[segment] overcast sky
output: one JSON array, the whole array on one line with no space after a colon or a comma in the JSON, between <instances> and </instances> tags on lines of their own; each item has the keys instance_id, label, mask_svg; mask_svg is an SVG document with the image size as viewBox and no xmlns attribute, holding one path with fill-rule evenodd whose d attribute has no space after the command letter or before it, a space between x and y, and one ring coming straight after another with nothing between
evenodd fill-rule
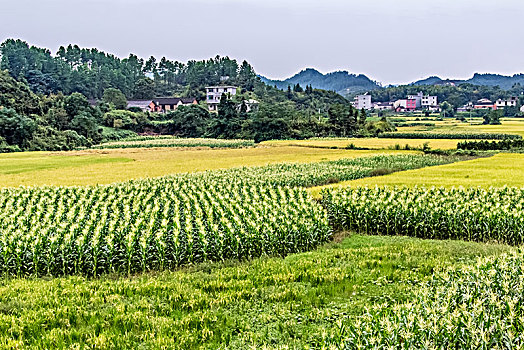
<instances>
[{"instance_id":1,"label":"overcast sky","mask_svg":"<svg viewBox=\"0 0 524 350\"><path fill-rule=\"evenodd\" d=\"M213 57L218 54L249 61L258 73L271 78L286 78L306 67L313 67L323 72L342 70L364 74L385 84L409 82L432 75L453 78L468 78L475 72L488 72L511 74L524 72L524 1L520 0L306 0L71 0L0 0L0 41L9 38L21 38L35 45L47 47L55 53L59 46L74 43L84 47L96 47L125 58L131 52L145 58L151 55L183 61Z\"/></svg>"}]
</instances>

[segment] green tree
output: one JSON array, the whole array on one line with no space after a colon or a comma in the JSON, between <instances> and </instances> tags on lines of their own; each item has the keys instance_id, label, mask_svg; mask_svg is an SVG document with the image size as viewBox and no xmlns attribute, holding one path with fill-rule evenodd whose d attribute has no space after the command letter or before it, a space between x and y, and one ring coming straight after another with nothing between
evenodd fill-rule
<instances>
[{"instance_id":1,"label":"green tree","mask_svg":"<svg viewBox=\"0 0 524 350\"><path fill-rule=\"evenodd\" d=\"M236 104L229 98L227 94L222 94L220 102L218 106L218 112L214 118L212 119L207 132L207 136L218 138L232 139L238 137L241 131L242 127L238 114Z\"/></svg>"},{"instance_id":2,"label":"green tree","mask_svg":"<svg viewBox=\"0 0 524 350\"><path fill-rule=\"evenodd\" d=\"M206 128L210 121L210 114L208 110L198 105L191 105L187 106L180 106L173 112L169 114L169 118L173 121L172 128L170 133L183 137L196 138L204 136Z\"/></svg>"},{"instance_id":3,"label":"green tree","mask_svg":"<svg viewBox=\"0 0 524 350\"><path fill-rule=\"evenodd\" d=\"M502 112L503 111L497 110L491 110L489 114L489 124L494 125L499 125L501 124L500 120Z\"/></svg>"},{"instance_id":4,"label":"green tree","mask_svg":"<svg viewBox=\"0 0 524 350\"><path fill-rule=\"evenodd\" d=\"M358 123L360 126L364 126L366 124L367 116L367 112L363 108L360 111L359 115L358 113Z\"/></svg>"},{"instance_id":5,"label":"green tree","mask_svg":"<svg viewBox=\"0 0 524 350\"><path fill-rule=\"evenodd\" d=\"M37 125L35 121L25 116L17 114L15 110L13 109L4 108L0 107L0 137L4 139L9 145L17 145L22 148L26 146L32 137L33 134L36 129Z\"/></svg>"},{"instance_id":6,"label":"green tree","mask_svg":"<svg viewBox=\"0 0 524 350\"><path fill-rule=\"evenodd\" d=\"M455 113L453 106L449 103L450 102L445 101L440 104L440 114L443 118L450 117L454 117Z\"/></svg>"},{"instance_id":7,"label":"green tree","mask_svg":"<svg viewBox=\"0 0 524 350\"><path fill-rule=\"evenodd\" d=\"M151 99L155 97L155 86L154 81L149 78L143 78L138 80L137 80L134 86L133 91L133 98L138 99Z\"/></svg>"},{"instance_id":8,"label":"green tree","mask_svg":"<svg viewBox=\"0 0 524 350\"><path fill-rule=\"evenodd\" d=\"M127 100L125 96L120 90L113 88L107 88L109 89L105 89L103 94L102 101L108 104L113 106L116 109L122 110L127 108Z\"/></svg>"}]
</instances>

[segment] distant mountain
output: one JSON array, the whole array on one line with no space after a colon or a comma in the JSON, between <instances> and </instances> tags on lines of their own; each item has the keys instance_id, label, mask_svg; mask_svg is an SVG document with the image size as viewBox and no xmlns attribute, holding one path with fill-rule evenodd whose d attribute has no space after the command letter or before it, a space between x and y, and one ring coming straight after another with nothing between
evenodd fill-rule
<instances>
[{"instance_id":1,"label":"distant mountain","mask_svg":"<svg viewBox=\"0 0 524 350\"><path fill-rule=\"evenodd\" d=\"M382 88L378 84L370 79L366 76L361 74L358 75L350 73L346 71L338 71L326 74L323 74L312 68L307 68L290 78L283 80L273 80L260 76L261 80L268 85L275 85L281 89L287 89L288 86L299 84L303 87L310 85L314 88L335 91L343 95L359 92L363 92Z\"/></svg>"},{"instance_id":2,"label":"distant mountain","mask_svg":"<svg viewBox=\"0 0 524 350\"><path fill-rule=\"evenodd\" d=\"M515 84L519 84L524 85L524 74L516 74L512 76L507 76L496 74L491 74L489 73L485 74L475 73L472 78L465 80L450 80L448 79L444 80L438 77L434 76L421 80L415 82L410 85L439 85L447 83L453 83L457 85L463 83L467 83L475 85L488 86L498 86L502 89L508 89L512 88Z\"/></svg>"},{"instance_id":3,"label":"distant mountain","mask_svg":"<svg viewBox=\"0 0 524 350\"><path fill-rule=\"evenodd\" d=\"M440 78L436 76L432 76L425 79L414 82L412 85L436 85L440 83L442 83L443 80Z\"/></svg>"}]
</instances>

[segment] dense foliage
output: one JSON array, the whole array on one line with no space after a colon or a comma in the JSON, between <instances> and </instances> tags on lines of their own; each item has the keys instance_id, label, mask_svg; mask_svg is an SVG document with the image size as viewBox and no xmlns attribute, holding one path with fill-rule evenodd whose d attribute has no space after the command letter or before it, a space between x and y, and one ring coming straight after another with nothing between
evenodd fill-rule
<instances>
[{"instance_id":1,"label":"dense foliage","mask_svg":"<svg viewBox=\"0 0 524 350\"><path fill-rule=\"evenodd\" d=\"M452 132L385 132L378 135L379 138L388 138L411 139L473 139L496 140L518 140L522 139L522 136L517 134L491 133Z\"/></svg>"},{"instance_id":2,"label":"dense foliage","mask_svg":"<svg viewBox=\"0 0 524 350\"><path fill-rule=\"evenodd\" d=\"M392 307L386 304L378 305L357 319L339 320L337 331L323 337L323 347L350 349L368 348L379 349L517 349L524 347L524 339L522 335L524 328L524 279L523 275L524 259L522 253L513 253L496 258L484 258L474 265L437 273L428 284L419 291L414 301Z\"/></svg>"},{"instance_id":3,"label":"dense foliage","mask_svg":"<svg viewBox=\"0 0 524 350\"><path fill-rule=\"evenodd\" d=\"M491 188L487 189L475 188L410 188L404 187L396 188L375 188L359 187L334 190L324 192L323 199L328 209L330 220L335 229L352 230L369 234L404 235L421 238L440 239L457 239L486 242L495 241L515 245L524 244L524 190L516 188Z\"/></svg>"},{"instance_id":4,"label":"dense foliage","mask_svg":"<svg viewBox=\"0 0 524 350\"><path fill-rule=\"evenodd\" d=\"M524 149L524 140L520 139L509 139L511 140L491 141L485 141L487 140L479 141L469 141L459 142L457 145L457 149L468 150L505 150L520 149Z\"/></svg>"},{"instance_id":5,"label":"dense foliage","mask_svg":"<svg viewBox=\"0 0 524 350\"><path fill-rule=\"evenodd\" d=\"M246 61L240 63L227 57L217 57L204 61L173 62L165 58L143 60L132 54L124 59L93 49L86 49L73 45L61 47L54 56L49 50L31 46L20 40L9 39L0 45L0 108L14 109L19 116L8 116L11 120L17 118L35 126L18 141L5 136L1 150L66 150L130 136L134 133L168 134L183 137L238 139L253 139L257 142L270 139L299 139L329 136L365 136L395 129L387 123L366 123L366 111L356 111L347 99L332 91L314 89L310 86L302 87L298 84L286 91L264 84ZM152 99L157 96L175 96L196 98L200 105L183 106L167 113L143 112L135 107L127 109L127 99ZM238 85L237 94L229 98L224 95L216 114L208 111L204 101L207 85Z\"/></svg>"}]
</instances>

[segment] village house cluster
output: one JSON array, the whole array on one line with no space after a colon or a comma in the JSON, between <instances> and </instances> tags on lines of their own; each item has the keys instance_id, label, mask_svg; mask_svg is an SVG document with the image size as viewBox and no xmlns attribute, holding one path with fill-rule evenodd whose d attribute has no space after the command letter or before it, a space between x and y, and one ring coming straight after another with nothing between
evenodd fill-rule
<instances>
[{"instance_id":1,"label":"village house cluster","mask_svg":"<svg viewBox=\"0 0 524 350\"><path fill-rule=\"evenodd\" d=\"M457 109L458 112L467 112L472 110L481 109L487 109L492 110L503 109L507 107L517 107L519 103L519 99L513 96L506 99L499 99L494 102L486 98L483 98L474 103L470 102L463 106ZM520 110L524 113L524 106Z\"/></svg>"},{"instance_id":2,"label":"village house cluster","mask_svg":"<svg viewBox=\"0 0 524 350\"><path fill-rule=\"evenodd\" d=\"M439 108L437 96L425 95L421 92L420 92L415 95L408 95L407 98L389 102L372 102L370 93L366 93L361 95L357 95L352 103L353 107L358 109L373 110L393 110L397 112L409 112L417 110L428 110L432 112L438 112Z\"/></svg>"},{"instance_id":3,"label":"village house cluster","mask_svg":"<svg viewBox=\"0 0 524 350\"><path fill-rule=\"evenodd\" d=\"M127 100L128 108L138 108L143 111L159 113L165 113L176 110L179 106L190 105L195 105L199 102L194 98L167 97L158 97L158 98L143 100ZM236 95L237 91L237 87L233 86L211 86L206 88L206 101L209 111L217 111L222 95L227 93L230 97ZM258 104L258 101L254 100L247 100L245 101L248 111L254 108L254 106Z\"/></svg>"}]
</instances>

